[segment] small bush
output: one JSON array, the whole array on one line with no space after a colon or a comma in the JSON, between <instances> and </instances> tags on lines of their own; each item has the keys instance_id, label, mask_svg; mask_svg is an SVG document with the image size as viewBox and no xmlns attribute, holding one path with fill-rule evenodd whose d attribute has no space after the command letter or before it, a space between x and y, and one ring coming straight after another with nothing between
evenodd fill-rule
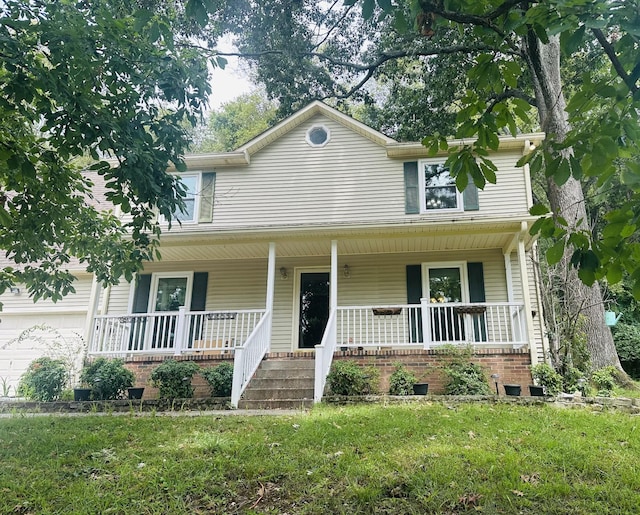
<instances>
[{"instance_id":1,"label":"small bush","mask_svg":"<svg viewBox=\"0 0 640 515\"><path fill-rule=\"evenodd\" d=\"M620 323L613 328L613 334L617 352L622 365L627 373L636 379L640 379L640 327L635 325Z\"/></svg>"},{"instance_id":2,"label":"small bush","mask_svg":"<svg viewBox=\"0 0 640 515\"><path fill-rule=\"evenodd\" d=\"M208 368L202 371L201 374L207 382L211 388L212 396L217 397L227 397L231 396L233 377L233 365L229 363L224 363L212 368Z\"/></svg>"},{"instance_id":3,"label":"small bush","mask_svg":"<svg viewBox=\"0 0 640 515\"><path fill-rule=\"evenodd\" d=\"M189 398L193 397L194 389L191 383L193 375L199 371L199 367L195 362L189 361L178 361L171 359L167 359L152 371L150 378L153 386L159 388L159 397L163 399Z\"/></svg>"},{"instance_id":4,"label":"small bush","mask_svg":"<svg viewBox=\"0 0 640 515\"><path fill-rule=\"evenodd\" d=\"M366 395L374 392L378 377L377 372L371 368L367 369L358 365L354 361L341 360L333 363L330 371L327 377L327 384L331 394L351 396Z\"/></svg>"},{"instance_id":5,"label":"small bush","mask_svg":"<svg viewBox=\"0 0 640 515\"><path fill-rule=\"evenodd\" d=\"M560 393L563 388L563 377L552 367L546 363L542 363L531 366L531 373L534 380L537 384L544 387L546 394L554 396Z\"/></svg>"},{"instance_id":6,"label":"small bush","mask_svg":"<svg viewBox=\"0 0 640 515\"><path fill-rule=\"evenodd\" d=\"M91 395L94 400L112 400L124 397L126 389L133 386L135 377L132 371L125 368L123 359L109 359L100 357L85 365L81 373L81 382L87 385L92 390Z\"/></svg>"},{"instance_id":7,"label":"small bush","mask_svg":"<svg viewBox=\"0 0 640 515\"><path fill-rule=\"evenodd\" d=\"M41 357L31 362L27 370L21 377L18 388L18 394L34 400L48 402L57 400L64 388L67 380L67 371L64 363L60 360L54 360L48 357Z\"/></svg>"},{"instance_id":8,"label":"small bush","mask_svg":"<svg viewBox=\"0 0 640 515\"><path fill-rule=\"evenodd\" d=\"M417 381L416 376L411 372L405 369L402 364L396 364L394 372L391 375L389 379L389 394L401 396L413 394L413 386Z\"/></svg>"},{"instance_id":9,"label":"small bush","mask_svg":"<svg viewBox=\"0 0 640 515\"><path fill-rule=\"evenodd\" d=\"M598 396L605 397L610 397L616 385L615 376L618 374L616 368L612 366L608 366L595 371L592 375L591 379L595 386L596 387Z\"/></svg>"},{"instance_id":10,"label":"small bush","mask_svg":"<svg viewBox=\"0 0 640 515\"><path fill-rule=\"evenodd\" d=\"M449 395L488 395L492 393L487 379L481 366L471 362L463 362L455 361L445 366L444 370L449 379L448 383L445 387L445 393Z\"/></svg>"},{"instance_id":11,"label":"small bush","mask_svg":"<svg viewBox=\"0 0 640 515\"><path fill-rule=\"evenodd\" d=\"M585 379L584 373L575 367L569 366L565 371L563 375L563 391L568 392L574 392L580 390L580 391L584 390L584 386L582 388L580 385L580 379ZM585 392L581 392L584 394Z\"/></svg>"}]
</instances>

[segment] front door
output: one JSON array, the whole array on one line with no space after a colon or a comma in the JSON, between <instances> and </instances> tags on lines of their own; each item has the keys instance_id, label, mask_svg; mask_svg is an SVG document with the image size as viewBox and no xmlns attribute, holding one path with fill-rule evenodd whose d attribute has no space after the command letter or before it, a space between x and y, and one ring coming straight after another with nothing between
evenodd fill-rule
<instances>
[{"instance_id":1,"label":"front door","mask_svg":"<svg viewBox=\"0 0 640 515\"><path fill-rule=\"evenodd\" d=\"M465 335L464 320L455 307L447 304L467 302L466 281L463 264L439 265L427 264L426 269L427 285L427 293L431 305L429 321L431 337L432 342L446 342L451 343L465 341Z\"/></svg>"},{"instance_id":2,"label":"front door","mask_svg":"<svg viewBox=\"0 0 640 515\"><path fill-rule=\"evenodd\" d=\"M310 349L321 342L329 316L329 282L330 274L327 272L300 272L298 304L299 321L298 326L298 347L301 349Z\"/></svg>"},{"instance_id":3,"label":"front door","mask_svg":"<svg viewBox=\"0 0 640 515\"><path fill-rule=\"evenodd\" d=\"M169 276L165 277L157 277L155 282L153 302L151 309L152 312L161 313L169 312L165 315L154 318L151 348L173 348L176 328L176 319L175 315L170 315L168 313L176 313L182 307L186 305L188 285L188 277L174 276Z\"/></svg>"}]
</instances>

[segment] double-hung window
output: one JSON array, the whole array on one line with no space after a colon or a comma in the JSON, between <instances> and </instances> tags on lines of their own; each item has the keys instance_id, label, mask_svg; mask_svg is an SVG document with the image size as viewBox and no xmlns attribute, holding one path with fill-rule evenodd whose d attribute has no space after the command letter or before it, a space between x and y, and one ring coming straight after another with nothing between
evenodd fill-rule
<instances>
[{"instance_id":1,"label":"double-hung window","mask_svg":"<svg viewBox=\"0 0 640 515\"><path fill-rule=\"evenodd\" d=\"M448 211L459 211L463 209L462 195L456 188L455 181L451 176L448 168L441 163L430 163L420 162L419 168L422 172L420 175L422 196L421 197L421 212Z\"/></svg>"},{"instance_id":2,"label":"double-hung window","mask_svg":"<svg viewBox=\"0 0 640 515\"><path fill-rule=\"evenodd\" d=\"M197 216L199 204L200 178L201 174L190 174L188 175L182 175L181 178L182 182L186 188L186 195L183 199L184 205L184 211L177 210L174 214L174 219L182 223L192 223L197 222Z\"/></svg>"}]
</instances>

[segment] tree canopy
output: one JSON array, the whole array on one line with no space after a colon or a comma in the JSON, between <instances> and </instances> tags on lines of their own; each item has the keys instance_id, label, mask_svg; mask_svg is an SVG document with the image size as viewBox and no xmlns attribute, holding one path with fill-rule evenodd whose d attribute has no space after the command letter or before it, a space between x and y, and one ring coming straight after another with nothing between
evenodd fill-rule
<instances>
[{"instance_id":1,"label":"tree canopy","mask_svg":"<svg viewBox=\"0 0 640 515\"><path fill-rule=\"evenodd\" d=\"M7 0L0 4L0 248L7 256L0 273L0 293L15 283L24 283L34 299L50 297L56 300L74 289L69 269L76 259L103 283L115 283L123 275L130 280L143 261L154 259L160 230L157 212L168 218L182 206L183 186L165 170L170 163L183 170L182 156L189 142L183 121L194 123L199 118L210 90L206 58L186 44L193 30L189 12L195 8L188 2L134 2L127 0L94 0L87 2L40 0ZM105 192L102 200L96 190Z\"/></svg>"}]
</instances>

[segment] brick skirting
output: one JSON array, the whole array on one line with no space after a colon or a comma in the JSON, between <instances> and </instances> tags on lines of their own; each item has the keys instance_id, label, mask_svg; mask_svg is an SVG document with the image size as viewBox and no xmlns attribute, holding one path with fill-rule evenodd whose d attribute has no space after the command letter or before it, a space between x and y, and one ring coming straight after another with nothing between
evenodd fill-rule
<instances>
[{"instance_id":1,"label":"brick skirting","mask_svg":"<svg viewBox=\"0 0 640 515\"><path fill-rule=\"evenodd\" d=\"M445 377L442 367L450 357L442 350L354 350L335 352L334 360L353 360L364 366L373 366L380 371L380 392L388 392L389 378L397 363L401 363L418 377L419 381L429 383L429 393L440 394L444 392ZM470 360L482 366L493 390L495 386L491 374L499 374L499 387L500 395L504 395L503 384L518 384L522 386L522 395L528 394L527 385L532 384L530 369L531 361L528 349L478 349L472 356ZM189 360L194 361L204 368L214 367L224 362L233 362L233 354L215 355L205 355L137 357L128 358L125 365L136 374L136 386L145 386L144 399L152 399L157 397L157 389L150 385L150 376L152 370L169 357L178 360ZM296 352L270 353L265 358L271 360L284 360L307 359L315 357L313 351ZM209 386L198 373L193 379L195 390L195 398L206 398L210 396Z\"/></svg>"}]
</instances>

